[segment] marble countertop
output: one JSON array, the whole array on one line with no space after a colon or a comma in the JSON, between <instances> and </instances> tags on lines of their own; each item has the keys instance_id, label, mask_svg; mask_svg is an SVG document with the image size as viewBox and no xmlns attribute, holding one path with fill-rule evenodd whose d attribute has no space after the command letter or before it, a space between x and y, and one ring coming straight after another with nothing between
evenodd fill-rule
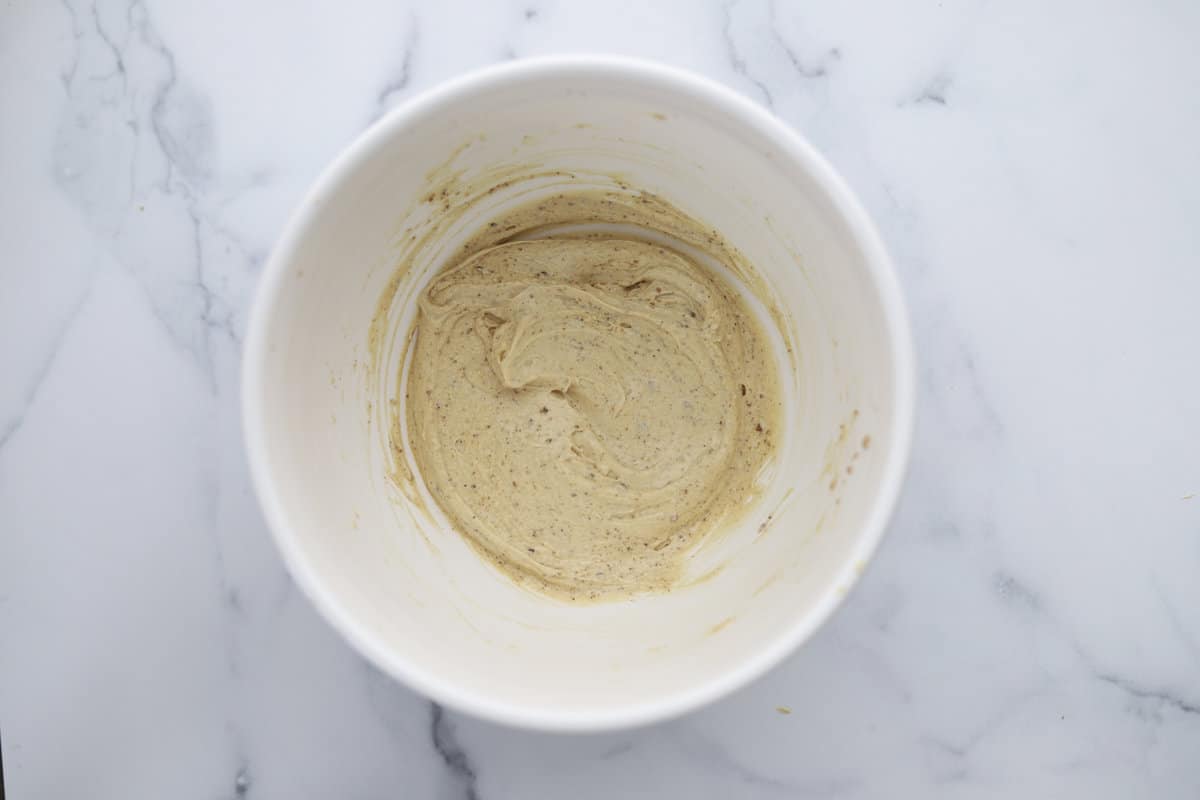
<instances>
[{"instance_id":1,"label":"marble countertop","mask_svg":"<svg viewBox=\"0 0 1200 800\"><path fill-rule=\"evenodd\" d=\"M0 720L5 774L11 798L300 798L923 797L1197 797L1200 793L1200 48L1200 5L1165 0L1103 7L1084 2L949 0L899 4L763 2L508 2L170 3L159 0L8 0L0 10ZM755 685L697 714L645 729L595 736L556 736L508 730L445 711L373 670L320 619L287 578L250 490L239 427L239 353L256 278L281 224L320 169L373 120L424 87L490 62L562 51L618 51L684 66L735 87L805 133L840 168L876 218L893 252L911 307L921 364L918 430L910 481L888 539L849 602L808 645Z\"/></svg>"}]
</instances>

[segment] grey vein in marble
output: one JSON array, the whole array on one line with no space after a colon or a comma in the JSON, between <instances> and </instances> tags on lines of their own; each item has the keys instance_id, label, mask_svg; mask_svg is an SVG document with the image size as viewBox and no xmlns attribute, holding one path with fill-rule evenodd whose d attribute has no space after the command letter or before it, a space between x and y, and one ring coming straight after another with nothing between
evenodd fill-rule
<instances>
[{"instance_id":1,"label":"grey vein in marble","mask_svg":"<svg viewBox=\"0 0 1200 800\"><path fill-rule=\"evenodd\" d=\"M393 103L406 93L412 80L413 66L420 40L420 31L418 19L415 15L410 15L401 47L400 67L396 75L381 88L375 99L375 109L370 119L371 123L383 116Z\"/></svg>"},{"instance_id":2,"label":"grey vein in marble","mask_svg":"<svg viewBox=\"0 0 1200 800\"><path fill-rule=\"evenodd\" d=\"M774 106L774 98L771 91L763 81L750 74L746 61L734 39L733 30L733 13L738 4L738 0L727 0L722 6L722 25L721 30L728 60L734 72L747 80L755 86L761 94L764 102L770 108Z\"/></svg>"},{"instance_id":3,"label":"grey vein in marble","mask_svg":"<svg viewBox=\"0 0 1200 800\"><path fill-rule=\"evenodd\" d=\"M901 108L907 105L931 105L946 106L948 92L952 84L950 76L940 72L932 78L910 101L900 103Z\"/></svg>"},{"instance_id":4,"label":"grey vein in marble","mask_svg":"<svg viewBox=\"0 0 1200 800\"><path fill-rule=\"evenodd\" d=\"M42 386L53 366L63 342L68 335L74 322L83 309L91 293L90 279L83 291L56 330L45 354L28 379L28 386L18 407L8 412L8 418L0 426L0 451L3 451L10 439L20 430L29 409L36 401Z\"/></svg>"},{"instance_id":5,"label":"grey vein in marble","mask_svg":"<svg viewBox=\"0 0 1200 800\"><path fill-rule=\"evenodd\" d=\"M444 708L433 701L430 705L430 737L434 749L451 776L461 788L463 800L478 800L479 796L477 789L477 774L466 752L458 742L453 724L447 717Z\"/></svg>"},{"instance_id":6,"label":"grey vein in marble","mask_svg":"<svg viewBox=\"0 0 1200 800\"><path fill-rule=\"evenodd\" d=\"M779 31L777 22L778 10L778 0L768 0L768 20L770 36L777 46L783 51L796 73L803 78L812 80L826 77L833 64L841 59L841 51L835 47L825 52L820 59L812 62L802 59L795 49L787 43Z\"/></svg>"},{"instance_id":7,"label":"grey vein in marble","mask_svg":"<svg viewBox=\"0 0 1200 800\"><path fill-rule=\"evenodd\" d=\"M70 96L86 106L85 112L65 117L59 130L56 157L64 191L71 196L94 227L100 240L143 286L158 317L175 339L194 353L214 390L218 371L213 362L213 332L227 336L234 347L240 343L232 300L216 286L226 281L230 265L222 264L218 274L206 263L201 228L210 225L207 213L201 210L204 188L211 180L215 136L210 111L203 96L181 82L175 58L152 26L147 8L138 0L132 1L120 16L123 30L106 30L97 4L82 9L66 2L76 34L76 54L64 78ZM177 234L192 245L191 279L163 270L163 263L148 263L142 243L163 233L142 230L147 204L184 222ZM101 161L89 152L99 145L100 131L121 140L122 159ZM147 171L145 146L152 141L161 160L158 169ZM130 80L126 67L131 49L142 68L136 80ZM99 41L107 58L85 57L91 41ZM223 245L221 225L211 224L211 231ZM121 179L120 160L127 161L128 179ZM116 77L120 87L106 89Z\"/></svg>"}]
</instances>

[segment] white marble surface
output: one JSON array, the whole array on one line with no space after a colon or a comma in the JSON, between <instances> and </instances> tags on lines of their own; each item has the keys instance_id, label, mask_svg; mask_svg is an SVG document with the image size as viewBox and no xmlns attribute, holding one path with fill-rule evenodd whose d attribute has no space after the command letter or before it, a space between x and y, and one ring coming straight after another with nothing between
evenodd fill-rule
<instances>
[{"instance_id":1,"label":"white marble surface","mask_svg":"<svg viewBox=\"0 0 1200 800\"><path fill-rule=\"evenodd\" d=\"M0 729L11 798L310 798L913 797L1200 797L1200 495L1200 349L1200 5L1182 0L1124 3L957 0L893 3L690 2L348 3L5 0L0 15ZM601 736L563 737L510 731L443 711L368 667L319 618L286 578L249 488L239 429L238 354L257 273L283 221L325 162L386 109L440 80L500 59L576 50L632 53L688 67L737 88L803 131L844 173L882 226L910 300L921 362L919 431L907 494L880 554L843 610L808 646L751 688L695 715L647 729Z\"/></svg>"}]
</instances>

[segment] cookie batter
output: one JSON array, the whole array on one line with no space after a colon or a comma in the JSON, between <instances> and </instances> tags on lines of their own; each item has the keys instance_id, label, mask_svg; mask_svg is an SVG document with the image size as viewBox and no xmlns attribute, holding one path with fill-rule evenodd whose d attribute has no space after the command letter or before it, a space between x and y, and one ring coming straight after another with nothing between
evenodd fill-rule
<instances>
[{"instance_id":1,"label":"cookie batter","mask_svg":"<svg viewBox=\"0 0 1200 800\"><path fill-rule=\"evenodd\" d=\"M495 243L441 272L422 295L405 394L411 455L433 498L455 527L477 549L518 582L566 599L608 599L670 589L681 576L687 555L724 522L728 523L757 496L756 479L773 455L780 391L769 343L739 295L720 276L674 250L635 238L557 237Z\"/></svg>"}]
</instances>

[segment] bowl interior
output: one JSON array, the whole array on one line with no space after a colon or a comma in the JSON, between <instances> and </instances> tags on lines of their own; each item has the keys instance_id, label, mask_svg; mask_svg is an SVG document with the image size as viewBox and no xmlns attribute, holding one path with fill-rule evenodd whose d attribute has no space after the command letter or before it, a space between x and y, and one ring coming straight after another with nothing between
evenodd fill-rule
<instances>
[{"instance_id":1,"label":"bowl interior","mask_svg":"<svg viewBox=\"0 0 1200 800\"><path fill-rule=\"evenodd\" d=\"M270 522L293 574L335 626L382 668L455 707L512 723L561 728L594 728L645 721L692 707L758 674L816 628L847 590L873 549L895 498L908 446L907 334L886 260L861 212L821 161L764 112L716 87L665 69L621 62L578 61L522 65L475 75L428 95L382 121L327 172L283 239L268 268L246 353L246 426L255 478ZM500 209L544 193L617 183L652 192L719 232L759 270L765 307L775 309L787 406L783 443L764 498L695 565L698 572L721 566L711 577L668 594L592 606L571 606L519 589L479 559L457 534L413 508L387 477L387 425L415 293L460 244ZM402 257L421 241L421 253L373 328L379 305ZM441 204L430 195L445 187L498 187L474 195L478 202Z\"/></svg>"}]
</instances>

